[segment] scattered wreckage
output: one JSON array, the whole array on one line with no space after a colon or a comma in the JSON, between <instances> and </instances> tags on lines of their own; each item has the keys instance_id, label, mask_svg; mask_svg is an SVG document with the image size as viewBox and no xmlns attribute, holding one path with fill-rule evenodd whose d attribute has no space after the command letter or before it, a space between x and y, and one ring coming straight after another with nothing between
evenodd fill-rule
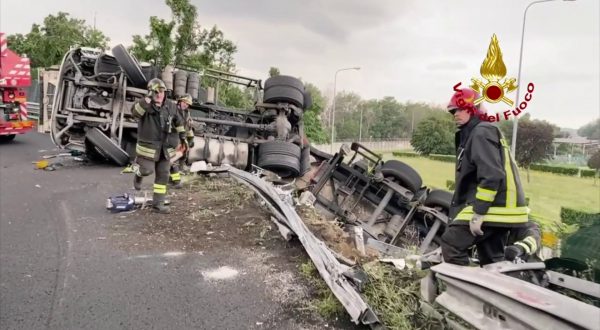
<instances>
[{"instance_id":1,"label":"scattered wreckage","mask_svg":"<svg viewBox=\"0 0 600 330\"><path fill-rule=\"evenodd\" d=\"M391 160L383 162L382 157L354 142L350 147L344 146L334 156L312 149L312 169L302 178L295 183L295 195L301 194L297 202L312 204L320 211L342 219L347 231L355 233L357 250L368 248L377 251L380 260L429 270L428 275L421 280L421 309L433 317L442 319L451 329L465 329L457 320L445 316L447 312L480 329L600 329L600 284L569 275L573 269L582 266L576 262L570 270L567 261L555 258L542 262L506 261L480 267L465 267L442 263L438 242L448 221L447 216L451 196L449 192L422 187L422 181L417 172L402 162ZM355 264L332 250L309 231L295 211L292 190L282 188L291 185L283 181L270 179L271 183L261 179L262 171L259 167L249 173L230 167L218 167L216 171L228 171L230 175L251 188L263 199L271 210L283 236L289 240L292 233L300 240L321 275L356 324L365 324L377 329L383 326L375 311L366 303L361 292L369 277ZM418 237L419 253L403 248L410 238L405 235L410 225Z\"/></svg>"},{"instance_id":2,"label":"scattered wreckage","mask_svg":"<svg viewBox=\"0 0 600 330\"><path fill-rule=\"evenodd\" d=\"M364 251L365 247L378 251L382 258L411 260L423 268L429 268L429 275L422 280L422 308L442 318L433 305L440 305L476 328L499 329L559 328L564 329L600 329L600 309L554 291L558 287L600 301L600 285L554 271L548 262L497 263L481 268L463 267L440 263L438 246L448 218L451 196L450 192L425 188L419 174L408 165L396 160L383 161L380 156L357 143L343 147L332 156L311 147L304 135L303 112L311 102L302 82L293 77L277 76L266 79L263 89L261 80L210 70L200 73L184 68L167 67L161 70L155 66L140 63L120 45L112 49L112 54L85 48L73 49L66 54L60 67L53 98L50 128L51 138L58 147L83 151L91 158L102 157L124 167L134 158L137 125L131 113L131 105L146 95L145 82L159 76L167 85L170 102L185 93L193 94L194 102L190 109L194 123L195 147L189 151L188 162L194 172L197 163L213 165L216 171L225 171L257 192L270 208L284 237L297 236L325 281L356 323L378 327L382 325L376 314L361 296L361 288L368 279L360 269L330 249L306 227L296 212L289 192L260 178L263 169L276 173L281 178L299 179L294 185L319 211L342 220L347 230L355 233L358 250ZM199 85L205 78L253 87L255 91L255 106L245 111L228 108L218 101L218 87L205 89ZM418 255L404 248L414 243L418 242ZM460 324L447 319L449 327L461 329Z\"/></svg>"}]
</instances>

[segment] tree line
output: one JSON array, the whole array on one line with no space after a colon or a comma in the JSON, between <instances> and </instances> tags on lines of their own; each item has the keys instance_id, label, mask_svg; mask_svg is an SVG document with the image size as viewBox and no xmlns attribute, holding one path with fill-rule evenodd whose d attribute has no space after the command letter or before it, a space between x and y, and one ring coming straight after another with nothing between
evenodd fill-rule
<instances>
[{"instance_id":1,"label":"tree line","mask_svg":"<svg viewBox=\"0 0 600 330\"><path fill-rule=\"evenodd\" d=\"M336 95L335 110L330 106L331 102L318 87L308 81L304 81L306 88L311 94L313 103L304 116L306 134L313 143L329 143L332 123L332 111L335 111L335 140L358 140L410 138L415 151L424 154L453 154L455 125L452 118L443 107L420 102L401 102L390 96L379 99L363 100L357 93L342 91ZM202 27L198 21L198 9L188 0L164 0L171 11L171 19L167 20L153 16L149 18L149 32L145 35L133 35L131 44L128 49L139 61L150 62L161 67L171 65L199 70L210 68L233 73L237 71L234 57L238 48L216 25L209 28ZM89 25L83 20L71 17L67 12L47 16L41 24L35 23L27 34L7 35L10 49L20 54L25 54L30 58L35 78L35 69L60 64L65 53L73 46L90 47L107 50L110 39L101 31ZM519 138L517 142L517 160L524 164L539 161L548 155L554 137L565 136L557 126L543 121L531 120L528 114L519 120ZM219 85L219 97L226 105L237 108L250 109L253 105L253 90L232 84ZM593 139L600 139L600 118L580 128L578 134ZM503 121L499 125L509 141L512 134L512 121ZM217 82L213 79L205 79L201 84L214 87ZM271 77L280 74L280 70L272 66L268 73Z\"/></svg>"}]
</instances>

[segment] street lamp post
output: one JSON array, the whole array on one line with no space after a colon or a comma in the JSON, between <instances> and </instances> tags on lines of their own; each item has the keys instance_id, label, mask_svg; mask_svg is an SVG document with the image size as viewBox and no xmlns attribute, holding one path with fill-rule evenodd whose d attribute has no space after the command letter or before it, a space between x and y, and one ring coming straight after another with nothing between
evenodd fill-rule
<instances>
[{"instance_id":1,"label":"street lamp post","mask_svg":"<svg viewBox=\"0 0 600 330\"><path fill-rule=\"evenodd\" d=\"M534 4L539 3L545 2L556 1L557 0L537 0L539 1L534 1L529 4L526 8L524 12L522 30L522 34L521 41L519 62L518 77L518 82L515 103L518 108L519 95L521 83L521 74L523 51L523 47L525 28L526 17L528 9ZM515 117L513 124L513 129L511 145L511 153L514 159L516 148L516 141L518 126L518 117ZM574 0L562 0L565 1L576 1Z\"/></svg>"},{"instance_id":2,"label":"street lamp post","mask_svg":"<svg viewBox=\"0 0 600 330\"><path fill-rule=\"evenodd\" d=\"M333 153L333 146L335 139L334 133L335 129L335 110L336 94L337 74L342 71L351 70L360 70L360 67L351 67L349 68L345 68L339 69L335 72L334 79L334 87L333 96L332 109L332 113L331 118L332 116L331 125L331 144L330 151L332 155Z\"/></svg>"}]
</instances>

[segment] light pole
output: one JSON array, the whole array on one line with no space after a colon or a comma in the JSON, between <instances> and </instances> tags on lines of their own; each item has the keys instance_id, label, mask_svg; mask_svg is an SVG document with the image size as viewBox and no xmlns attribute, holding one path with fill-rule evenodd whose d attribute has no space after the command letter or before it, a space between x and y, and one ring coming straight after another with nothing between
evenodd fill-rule
<instances>
[{"instance_id":1,"label":"light pole","mask_svg":"<svg viewBox=\"0 0 600 330\"><path fill-rule=\"evenodd\" d=\"M333 154L333 146L335 139L334 135L335 125L335 110L336 94L337 74L342 71L351 70L360 70L360 67L351 67L349 68L345 68L339 69L335 72L334 79L333 104L332 102L332 113L331 118L332 116L331 125L331 142L330 153Z\"/></svg>"},{"instance_id":2,"label":"light pole","mask_svg":"<svg viewBox=\"0 0 600 330\"><path fill-rule=\"evenodd\" d=\"M517 83L518 81L515 103L518 108L519 95L521 83L521 72L523 52L523 47L525 28L526 17L528 9L534 4L539 3L545 2L556 1L557 0L537 0L539 1L534 1L529 4L526 8L524 12L522 30L520 53L519 61L518 78ZM518 117L515 117L513 124L513 128L511 146L511 153L513 158L515 158L516 142L517 133L518 127ZM576 1L574 0L562 0L565 1Z\"/></svg>"},{"instance_id":3,"label":"light pole","mask_svg":"<svg viewBox=\"0 0 600 330\"><path fill-rule=\"evenodd\" d=\"M359 142L362 142L362 130L363 114L363 106L361 106L360 113L360 118L359 135Z\"/></svg>"}]
</instances>

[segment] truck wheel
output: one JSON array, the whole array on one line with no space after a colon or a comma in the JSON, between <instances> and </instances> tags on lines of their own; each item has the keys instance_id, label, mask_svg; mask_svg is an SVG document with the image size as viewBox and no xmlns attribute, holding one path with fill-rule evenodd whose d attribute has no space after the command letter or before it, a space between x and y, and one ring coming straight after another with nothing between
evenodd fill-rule
<instances>
[{"instance_id":1,"label":"truck wheel","mask_svg":"<svg viewBox=\"0 0 600 330\"><path fill-rule=\"evenodd\" d=\"M174 95L177 97L181 96L186 93L186 88L188 76L188 72L183 70L180 70L174 73Z\"/></svg>"},{"instance_id":2,"label":"truck wheel","mask_svg":"<svg viewBox=\"0 0 600 330\"><path fill-rule=\"evenodd\" d=\"M450 208L453 195L449 192L444 190L432 190L428 195L423 204L429 207L440 206L447 210L451 209Z\"/></svg>"},{"instance_id":3,"label":"truck wheel","mask_svg":"<svg viewBox=\"0 0 600 330\"><path fill-rule=\"evenodd\" d=\"M311 93L307 90L305 90L303 94L304 94L304 110L311 108L313 103L312 101L312 97Z\"/></svg>"},{"instance_id":4,"label":"truck wheel","mask_svg":"<svg viewBox=\"0 0 600 330\"><path fill-rule=\"evenodd\" d=\"M198 74L194 72L190 72L187 78L187 93L191 95L193 100L197 99L199 91L199 78Z\"/></svg>"},{"instance_id":5,"label":"truck wheel","mask_svg":"<svg viewBox=\"0 0 600 330\"><path fill-rule=\"evenodd\" d=\"M303 83L297 78L289 76L276 76L270 78L265 81L264 98L264 102L269 103L278 103L280 102L292 104L303 109L305 98L305 92Z\"/></svg>"},{"instance_id":6,"label":"truck wheel","mask_svg":"<svg viewBox=\"0 0 600 330\"><path fill-rule=\"evenodd\" d=\"M114 141L104 134L97 128L93 128L86 133L86 137L90 142L92 144L109 159L115 163L120 166L126 166L129 162L129 155L117 145Z\"/></svg>"},{"instance_id":7,"label":"truck wheel","mask_svg":"<svg viewBox=\"0 0 600 330\"><path fill-rule=\"evenodd\" d=\"M418 173L414 169L408 165L402 162L395 160L389 160L382 165L381 171L384 177L393 177L404 187L415 193L421 188L422 184L422 179Z\"/></svg>"},{"instance_id":8,"label":"truck wheel","mask_svg":"<svg viewBox=\"0 0 600 330\"><path fill-rule=\"evenodd\" d=\"M1 135L0 137L0 141L3 142L8 142L14 140L16 136L15 134L11 134L9 135Z\"/></svg>"},{"instance_id":9,"label":"truck wheel","mask_svg":"<svg viewBox=\"0 0 600 330\"><path fill-rule=\"evenodd\" d=\"M260 144L258 152L258 166L274 172L282 177L297 177L300 172L300 158L301 154L300 147L294 144L282 141L271 141Z\"/></svg>"},{"instance_id":10,"label":"truck wheel","mask_svg":"<svg viewBox=\"0 0 600 330\"><path fill-rule=\"evenodd\" d=\"M143 73L141 68L139 64L135 58L131 55L130 55L122 44L116 46L111 50L116 60L123 70L128 78L130 80L134 87L142 88L146 88L147 80Z\"/></svg>"}]
</instances>

